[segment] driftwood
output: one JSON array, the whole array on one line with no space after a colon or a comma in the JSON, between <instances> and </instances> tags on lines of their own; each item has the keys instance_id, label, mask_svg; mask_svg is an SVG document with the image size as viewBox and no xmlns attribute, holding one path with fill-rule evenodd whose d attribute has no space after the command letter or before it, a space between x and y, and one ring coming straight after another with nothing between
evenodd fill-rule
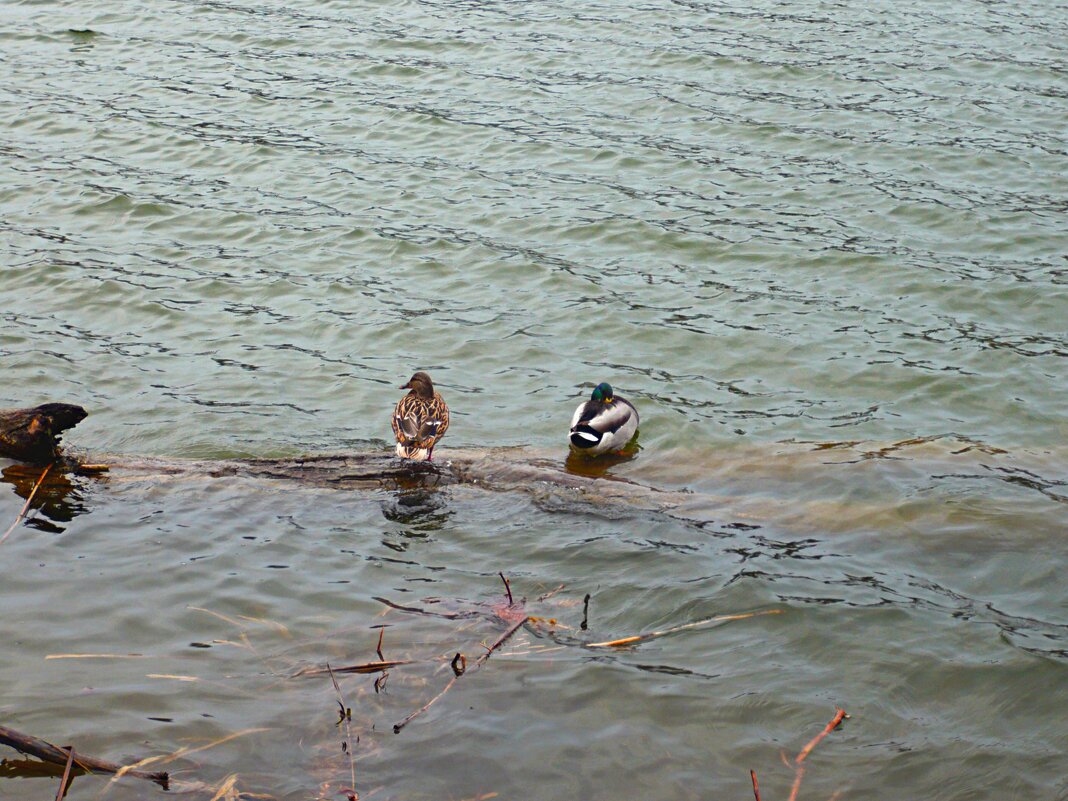
<instances>
[{"instance_id":1,"label":"driftwood","mask_svg":"<svg viewBox=\"0 0 1068 801\"><path fill-rule=\"evenodd\" d=\"M451 449L435 462L414 462L398 459L388 452L369 452L274 459L195 461L141 459L127 456L97 458L106 464L86 464L64 452L60 446L61 434L88 416L83 407L61 403L50 403L30 408L0 410L0 457L40 465L55 463L65 471L96 473L110 468L120 471L174 475L198 473L215 477L238 476L295 481L316 486L344 489L376 488L403 489L430 488L461 484L503 489L525 486L587 491L596 486L600 495L637 500L641 506L668 507L687 497L682 493L663 492L624 480L572 471L556 460L532 458L525 449Z\"/></svg>"},{"instance_id":2,"label":"driftwood","mask_svg":"<svg viewBox=\"0 0 1068 801\"><path fill-rule=\"evenodd\" d=\"M547 501L591 503L596 506L615 505L641 510L687 515L682 507L698 498L711 502L710 498L683 491L662 490L611 475L596 477L571 472L562 460L539 457L526 448L460 449L446 450L432 462L413 462L397 458L390 452L362 452L273 459L190 461L94 455L94 460L106 462L112 478L121 479L124 475L170 477L240 477L294 482L308 486L346 490L375 489L398 490L432 490L459 485L491 491L521 491Z\"/></svg>"},{"instance_id":3,"label":"driftwood","mask_svg":"<svg viewBox=\"0 0 1068 801\"><path fill-rule=\"evenodd\" d=\"M7 745L22 753L32 756L61 767L66 767L71 758L71 752L39 738L25 734L0 725L0 744ZM167 789L169 784L169 774L165 772L153 772L131 769L119 764L88 756L74 751L73 763L81 772L90 773L119 774L152 781Z\"/></svg>"},{"instance_id":4,"label":"driftwood","mask_svg":"<svg viewBox=\"0 0 1068 801\"><path fill-rule=\"evenodd\" d=\"M0 456L34 464L48 464L62 458L60 442L64 431L73 427L87 416L87 412L81 406L59 403L48 403L33 408L0 410Z\"/></svg>"}]
</instances>

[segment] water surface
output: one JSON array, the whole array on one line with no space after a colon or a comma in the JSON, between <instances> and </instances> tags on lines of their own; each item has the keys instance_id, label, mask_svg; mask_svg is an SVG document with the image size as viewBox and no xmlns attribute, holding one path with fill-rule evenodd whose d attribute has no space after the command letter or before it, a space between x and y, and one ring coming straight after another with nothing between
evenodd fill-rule
<instances>
[{"instance_id":1,"label":"water surface","mask_svg":"<svg viewBox=\"0 0 1068 801\"><path fill-rule=\"evenodd\" d=\"M434 659L495 639L503 570L534 614L559 623L533 625L398 736L389 727L430 698L451 674L440 660L393 672L383 694L368 676L342 679L353 714L357 786L363 798L746 798L755 767L766 799L787 797L794 773L782 765L843 706L853 717L812 755L801 798L1068 798L1063 716L1068 688L1065 402L1068 347L1065 91L1068 12L1050 1L1018 8L980 3L465 3L147 2L130 9L92 1L77 6L9 1L0 28L0 406L67 400L92 412L67 439L90 453L209 459L388 447L388 412L412 371L428 369L454 411L443 449L511 447L562 464L566 421L578 400L604 379L641 408L641 452L610 475L689 496L666 512L595 503L549 487L334 491L283 482L117 471L103 479L77 478L3 544L0 723L108 758L133 761L261 728L168 765L185 780L216 785L237 772L241 789L290 800L334 796L349 774L328 679L284 679L303 665L369 661L383 624L387 657ZM681 625L710 615L783 610L605 653L580 644ZM478 615L458 622L386 610L376 597L412 604L429 595ZM0 496L0 527L15 519L34 476L8 468ZM57 780L0 779L0 798L47 797ZM70 798L98 797L103 779L78 779ZM157 790L119 782L106 795L140 799ZM45 659L72 653L141 654L125 659ZM575 630L590 592L590 630Z\"/></svg>"}]
</instances>

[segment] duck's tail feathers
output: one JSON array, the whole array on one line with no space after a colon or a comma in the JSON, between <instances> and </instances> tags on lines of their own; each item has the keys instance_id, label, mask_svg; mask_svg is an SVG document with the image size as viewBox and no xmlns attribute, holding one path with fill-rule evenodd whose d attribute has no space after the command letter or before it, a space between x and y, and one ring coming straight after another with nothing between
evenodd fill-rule
<instances>
[{"instance_id":1,"label":"duck's tail feathers","mask_svg":"<svg viewBox=\"0 0 1068 801\"><path fill-rule=\"evenodd\" d=\"M427 461L430 457L430 449L417 447L413 445L408 446L398 442L396 446L396 456L415 461Z\"/></svg>"},{"instance_id":2,"label":"duck's tail feathers","mask_svg":"<svg viewBox=\"0 0 1068 801\"><path fill-rule=\"evenodd\" d=\"M578 425L571 429L570 436L570 441L573 446L579 449L588 449L596 446L602 441L603 433L587 425Z\"/></svg>"}]
</instances>

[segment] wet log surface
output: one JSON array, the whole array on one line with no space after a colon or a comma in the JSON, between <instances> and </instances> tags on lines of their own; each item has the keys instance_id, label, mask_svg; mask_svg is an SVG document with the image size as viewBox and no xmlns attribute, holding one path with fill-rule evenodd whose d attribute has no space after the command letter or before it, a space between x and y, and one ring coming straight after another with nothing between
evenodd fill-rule
<instances>
[{"instance_id":1,"label":"wet log surface","mask_svg":"<svg viewBox=\"0 0 1068 801\"><path fill-rule=\"evenodd\" d=\"M490 491L520 491L538 495L562 494L569 498L600 503L622 503L641 509L664 511L693 498L691 493L658 489L604 474L603 468L586 475L573 472L561 461L532 457L522 448L450 449L432 462L413 462L400 459L389 452L361 452L280 459L193 461L145 459L117 456L104 458L112 474L175 476L182 475L221 478L229 476L294 482L309 486L346 490L375 489L429 489L463 485Z\"/></svg>"},{"instance_id":2,"label":"wet log surface","mask_svg":"<svg viewBox=\"0 0 1068 801\"><path fill-rule=\"evenodd\" d=\"M49 403L29 408L0 410L0 457L36 464L48 464L63 457L60 444L63 432L75 426L88 415L84 408L76 405L60 403Z\"/></svg>"}]
</instances>

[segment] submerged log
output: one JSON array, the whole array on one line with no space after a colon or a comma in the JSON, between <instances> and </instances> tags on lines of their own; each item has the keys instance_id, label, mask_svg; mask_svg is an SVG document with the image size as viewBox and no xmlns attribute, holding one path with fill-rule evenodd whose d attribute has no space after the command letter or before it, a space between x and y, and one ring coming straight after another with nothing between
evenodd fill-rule
<instances>
[{"instance_id":1,"label":"submerged log","mask_svg":"<svg viewBox=\"0 0 1068 801\"><path fill-rule=\"evenodd\" d=\"M76 405L60 403L48 403L31 408L0 410L0 457L38 464L48 464L62 458L60 442L64 431L73 427L87 416L85 409Z\"/></svg>"},{"instance_id":2,"label":"submerged log","mask_svg":"<svg viewBox=\"0 0 1068 801\"><path fill-rule=\"evenodd\" d=\"M385 450L263 459L183 460L94 453L88 461L60 451L58 434L86 417L82 408L65 404L45 404L36 408L0 411L0 457L49 464L59 459L34 501L47 510L51 503L66 516L49 518L66 521L81 508L64 506L64 494L76 495L77 483L66 480L69 474L99 475L110 470L110 481L146 478L199 480L226 477L275 481L342 490L431 491L452 486L489 491L520 492L533 496L535 503L561 510L575 507L646 511L704 525L720 519L730 526L758 527L772 523L799 531L825 531L862 522L866 526L874 515L889 514L885 503L819 498L772 497L759 491L752 495L738 491L736 475L748 476L755 487L765 475L775 482L794 481L801 472L825 471L849 460L884 460L882 469L928 470L945 473L990 454L1007 452L950 435L890 443L853 442L764 444L705 454L702 464L693 462L694 453L658 454L655 471L666 471L676 488L662 488L642 481L652 473L648 468L619 475L614 468L636 457L632 454L588 459L563 458L559 450L538 451L530 447L446 448L431 463L402 460ZM39 468L27 474L21 466L7 466L0 478L16 485L18 494L25 498L40 475ZM730 492L715 491L716 477L724 477ZM825 451L834 447L836 459L828 463ZM1040 458L1040 465L1051 459L1046 451Z\"/></svg>"},{"instance_id":3,"label":"submerged log","mask_svg":"<svg viewBox=\"0 0 1068 801\"><path fill-rule=\"evenodd\" d=\"M617 505L654 512L675 511L699 497L689 492L658 489L619 477L582 475L571 472L558 460L533 457L523 448L469 449L450 449L431 462L415 462L399 459L389 452L359 452L289 458L192 461L123 457L105 457L113 481L125 476L194 477L238 477L292 482L308 486L346 490L378 489L397 490L430 490L459 485L490 491L521 491L548 502L554 501Z\"/></svg>"}]
</instances>

